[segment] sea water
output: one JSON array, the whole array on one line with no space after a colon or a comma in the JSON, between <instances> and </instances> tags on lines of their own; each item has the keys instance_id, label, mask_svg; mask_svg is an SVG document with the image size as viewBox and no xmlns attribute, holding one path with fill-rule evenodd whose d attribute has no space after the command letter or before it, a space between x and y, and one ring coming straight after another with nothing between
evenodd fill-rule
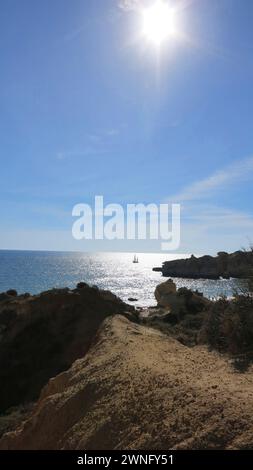
<instances>
[{"instance_id":1,"label":"sea water","mask_svg":"<svg viewBox=\"0 0 253 470\"><path fill-rule=\"evenodd\" d=\"M157 284L166 280L159 272L152 272L153 267L161 266L164 261L179 258L183 255L171 255L150 253L138 254L139 264L133 264L134 253L85 253L18 251L0 251L0 293L9 289L15 289L20 293L28 292L34 294L53 288L69 287L74 288L78 282L84 281L91 285L95 285L101 288L110 290L125 301L131 298L138 299L134 304L138 306L150 306L155 305L154 291ZM243 281L232 280L191 280L174 278L177 287L185 287L202 292L206 296L210 298L216 298L223 295L232 296L239 287Z\"/></svg>"}]
</instances>

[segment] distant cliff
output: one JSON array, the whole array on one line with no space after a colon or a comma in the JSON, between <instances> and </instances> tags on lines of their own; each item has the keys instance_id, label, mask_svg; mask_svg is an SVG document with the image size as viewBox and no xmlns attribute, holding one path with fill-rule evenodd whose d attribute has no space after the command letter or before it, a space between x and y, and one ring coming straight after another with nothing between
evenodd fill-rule
<instances>
[{"instance_id":1,"label":"distant cliff","mask_svg":"<svg viewBox=\"0 0 253 470\"><path fill-rule=\"evenodd\" d=\"M246 278L253 268L253 252L239 251L230 254L221 251L216 257L208 256L203 256L198 258L193 255L188 259L183 259L164 262L162 268L154 268L155 271L161 271L164 277L176 277L198 279L198 278L213 279L217 279L221 277L226 278Z\"/></svg>"}]
</instances>

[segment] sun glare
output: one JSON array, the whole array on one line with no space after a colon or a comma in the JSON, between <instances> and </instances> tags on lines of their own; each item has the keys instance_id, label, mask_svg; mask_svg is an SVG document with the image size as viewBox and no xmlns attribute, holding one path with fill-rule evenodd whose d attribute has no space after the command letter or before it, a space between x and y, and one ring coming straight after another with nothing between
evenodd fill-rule
<instances>
[{"instance_id":1,"label":"sun glare","mask_svg":"<svg viewBox=\"0 0 253 470\"><path fill-rule=\"evenodd\" d=\"M143 11L143 32L144 36L156 45L160 45L172 35L174 34L175 30L175 20L174 9L170 8L168 4L161 0L157 0L154 5L148 8Z\"/></svg>"}]
</instances>

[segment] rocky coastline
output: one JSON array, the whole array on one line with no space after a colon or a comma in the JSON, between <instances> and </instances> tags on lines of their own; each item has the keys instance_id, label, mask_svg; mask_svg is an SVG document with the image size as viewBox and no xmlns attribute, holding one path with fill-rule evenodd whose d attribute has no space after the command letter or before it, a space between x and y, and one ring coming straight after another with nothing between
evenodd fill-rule
<instances>
[{"instance_id":1,"label":"rocky coastline","mask_svg":"<svg viewBox=\"0 0 253 470\"><path fill-rule=\"evenodd\" d=\"M229 254L225 252L219 252L215 257L206 255L201 257L196 257L193 255L189 258L163 262L162 267L153 268L154 271L161 272L164 277L176 277L194 279L217 279L222 278L226 279L233 278L244 279L253 268L253 251L239 251Z\"/></svg>"}]
</instances>

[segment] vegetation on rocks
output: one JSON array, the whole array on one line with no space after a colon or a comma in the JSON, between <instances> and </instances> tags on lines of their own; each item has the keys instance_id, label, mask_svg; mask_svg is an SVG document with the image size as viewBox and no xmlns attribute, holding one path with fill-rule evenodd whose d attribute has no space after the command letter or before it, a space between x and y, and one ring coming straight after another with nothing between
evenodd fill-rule
<instances>
[{"instance_id":1,"label":"vegetation on rocks","mask_svg":"<svg viewBox=\"0 0 253 470\"><path fill-rule=\"evenodd\" d=\"M199 342L208 344L213 348L223 353L227 353L233 358L235 366L241 369L247 368L253 359L253 299L249 296L239 296L230 301L222 299L212 304L204 317L203 323L201 327L199 337Z\"/></svg>"},{"instance_id":2,"label":"vegetation on rocks","mask_svg":"<svg viewBox=\"0 0 253 470\"><path fill-rule=\"evenodd\" d=\"M114 314L125 313L134 320L134 308L127 305L109 291L104 291L81 282L76 289L56 289L34 296L18 296L8 293L4 294L0 300L0 413L11 407L36 400L42 388L50 378L69 368L76 359L85 355L89 348L100 326L105 318Z\"/></svg>"},{"instance_id":3,"label":"vegetation on rocks","mask_svg":"<svg viewBox=\"0 0 253 470\"><path fill-rule=\"evenodd\" d=\"M181 288L174 293L167 294L166 298L167 302L167 315L154 315L144 320L146 324L149 324L172 336L185 345L190 346L195 346L199 344L205 344L209 347L229 356L232 360L236 368L243 371L250 365L253 360L253 297L249 292L243 295L238 293L233 299L222 298L216 301L211 301L205 298L198 292L193 292L185 288ZM166 283L162 283L162 290L164 293ZM159 285L156 291L159 292ZM170 287L171 280L168 281Z\"/></svg>"},{"instance_id":4,"label":"vegetation on rocks","mask_svg":"<svg viewBox=\"0 0 253 470\"><path fill-rule=\"evenodd\" d=\"M206 255L198 258L193 255L187 259L180 259L164 262L162 268L154 268L155 271L161 271L164 277L174 277L198 279L202 278L209 279L218 279L222 277L227 279L231 277L236 278L244 279L247 274L253 265L253 249L247 250L242 250L229 254L225 252L219 252L215 257Z\"/></svg>"}]
</instances>

